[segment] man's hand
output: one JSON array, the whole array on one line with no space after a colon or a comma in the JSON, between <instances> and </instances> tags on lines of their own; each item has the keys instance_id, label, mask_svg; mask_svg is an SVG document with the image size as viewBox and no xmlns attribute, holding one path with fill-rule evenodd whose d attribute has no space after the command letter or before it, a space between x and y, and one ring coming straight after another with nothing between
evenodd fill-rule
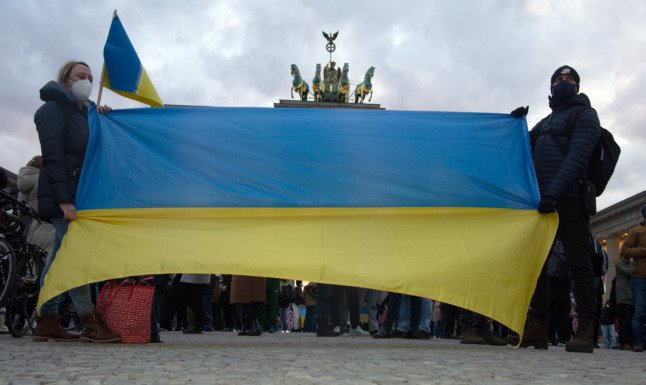
<instances>
[{"instance_id":1,"label":"man's hand","mask_svg":"<svg viewBox=\"0 0 646 385\"><path fill-rule=\"evenodd\" d=\"M511 111L511 115L512 115L517 118L519 118L527 115L528 114L529 106L523 107L521 106Z\"/></svg>"},{"instance_id":2,"label":"man's hand","mask_svg":"<svg viewBox=\"0 0 646 385\"><path fill-rule=\"evenodd\" d=\"M556 201L554 198L547 196L543 196L545 197L542 197L539 203L537 208L538 212L542 214L553 213L555 210L555 205Z\"/></svg>"},{"instance_id":3,"label":"man's hand","mask_svg":"<svg viewBox=\"0 0 646 385\"><path fill-rule=\"evenodd\" d=\"M76 220L77 218L77 212L74 205L70 203L62 203L58 205L63 212L63 215L64 213L63 219L71 221L72 220Z\"/></svg>"}]
</instances>

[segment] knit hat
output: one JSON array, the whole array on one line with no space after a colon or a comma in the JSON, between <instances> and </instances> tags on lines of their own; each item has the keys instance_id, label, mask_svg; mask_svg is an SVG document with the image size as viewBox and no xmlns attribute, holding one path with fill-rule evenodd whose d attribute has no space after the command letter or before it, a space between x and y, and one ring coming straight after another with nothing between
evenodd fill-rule
<instances>
[{"instance_id":1,"label":"knit hat","mask_svg":"<svg viewBox=\"0 0 646 385\"><path fill-rule=\"evenodd\" d=\"M641 209L641 213L642 217L646 218L646 205L644 205Z\"/></svg>"},{"instance_id":2,"label":"knit hat","mask_svg":"<svg viewBox=\"0 0 646 385\"><path fill-rule=\"evenodd\" d=\"M567 65L564 65L555 70L551 78L550 84L550 88L553 85L556 78L561 75L568 74L572 75L576 82L577 87L581 86L580 85L580 79L579 75L575 69Z\"/></svg>"}]
</instances>

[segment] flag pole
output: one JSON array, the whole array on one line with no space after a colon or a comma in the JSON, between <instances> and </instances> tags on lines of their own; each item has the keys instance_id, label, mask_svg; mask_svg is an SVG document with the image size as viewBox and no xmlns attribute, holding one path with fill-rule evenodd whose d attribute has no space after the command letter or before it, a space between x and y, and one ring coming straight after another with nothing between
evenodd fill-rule
<instances>
[{"instance_id":1,"label":"flag pole","mask_svg":"<svg viewBox=\"0 0 646 385\"><path fill-rule=\"evenodd\" d=\"M100 106L100 103L102 95L102 91L104 87L104 84L106 73L105 59L103 63L102 70L100 80L98 95L97 100L97 106ZM113 19L118 16L117 15L117 10L115 9L113 13Z\"/></svg>"},{"instance_id":2,"label":"flag pole","mask_svg":"<svg viewBox=\"0 0 646 385\"><path fill-rule=\"evenodd\" d=\"M105 61L103 64L100 80L100 82L97 100L97 106L100 106L102 91L104 87L104 83L106 71L105 66Z\"/></svg>"}]
</instances>

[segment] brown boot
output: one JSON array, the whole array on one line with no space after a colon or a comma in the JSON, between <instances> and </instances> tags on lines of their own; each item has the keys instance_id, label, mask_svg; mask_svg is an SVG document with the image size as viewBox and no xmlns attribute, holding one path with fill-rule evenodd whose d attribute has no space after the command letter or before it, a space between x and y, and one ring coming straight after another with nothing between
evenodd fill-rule
<instances>
[{"instance_id":1,"label":"brown boot","mask_svg":"<svg viewBox=\"0 0 646 385\"><path fill-rule=\"evenodd\" d=\"M80 336L81 340L100 343L121 342L121 337L109 330L103 321L99 313L95 310L87 314L81 316L81 321L83 328Z\"/></svg>"},{"instance_id":2,"label":"brown boot","mask_svg":"<svg viewBox=\"0 0 646 385\"><path fill-rule=\"evenodd\" d=\"M505 338L505 341L509 344L514 346L527 347L532 346L536 349L548 349L548 337L547 333L548 325L546 321L535 319L530 319L527 329L524 332L522 341L519 342L519 335L510 335Z\"/></svg>"},{"instance_id":3,"label":"brown boot","mask_svg":"<svg viewBox=\"0 0 646 385\"><path fill-rule=\"evenodd\" d=\"M583 352L592 353L594 346L594 335L595 323L596 323L594 318L582 318L579 322L578 328L577 332L572 340L568 341L565 346L565 350L569 352Z\"/></svg>"},{"instance_id":4,"label":"brown boot","mask_svg":"<svg viewBox=\"0 0 646 385\"><path fill-rule=\"evenodd\" d=\"M36 320L37 324L33 331L33 341L41 342L52 341L79 341L81 335L69 331L62 327L58 314L46 314L38 316Z\"/></svg>"},{"instance_id":5,"label":"brown boot","mask_svg":"<svg viewBox=\"0 0 646 385\"><path fill-rule=\"evenodd\" d=\"M477 334L475 328L463 328L462 333L460 337L460 344L473 344L482 345L487 343L483 337Z\"/></svg>"}]
</instances>

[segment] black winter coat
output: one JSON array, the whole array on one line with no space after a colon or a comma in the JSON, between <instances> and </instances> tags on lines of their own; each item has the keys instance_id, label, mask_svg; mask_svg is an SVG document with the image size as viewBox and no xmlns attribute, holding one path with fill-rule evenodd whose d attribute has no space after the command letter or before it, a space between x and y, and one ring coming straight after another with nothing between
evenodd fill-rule
<instances>
[{"instance_id":1,"label":"black winter coat","mask_svg":"<svg viewBox=\"0 0 646 385\"><path fill-rule=\"evenodd\" d=\"M43 168L39 175L38 211L45 218L62 218L63 214L59 207L60 203L74 203L76 191L84 158L89 136L89 129L86 108L81 108L70 90L51 80L40 91L40 97L45 103L36 112L34 118L39 137L43 159Z\"/></svg>"},{"instance_id":2,"label":"black winter coat","mask_svg":"<svg viewBox=\"0 0 646 385\"><path fill-rule=\"evenodd\" d=\"M558 200L564 197L579 198L583 196L583 191L581 181L601 132L599 120L596 111L590 108L578 114L571 137L565 133L567 119L574 111L582 106L590 107L589 97L582 93L562 102L550 101L551 115L539 122L530 132L533 154L533 160L541 196L548 196ZM559 141L566 150L566 155L555 141ZM550 129L554 134L550 135Z\"/></svg>"}]
</instances>

